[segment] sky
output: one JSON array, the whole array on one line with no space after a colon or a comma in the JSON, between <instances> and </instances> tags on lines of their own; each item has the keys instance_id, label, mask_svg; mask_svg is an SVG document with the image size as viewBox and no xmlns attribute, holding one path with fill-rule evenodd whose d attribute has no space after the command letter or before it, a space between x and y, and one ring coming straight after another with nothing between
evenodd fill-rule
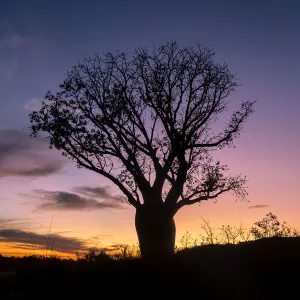
<instances>
[{"instance_id":1,"label":"sky","mask_svg":"<svg viewBox=\"0 0 300 300\"><path fill-rule=\"evenodd\" d=\"M0 14L0 223L0 253L4 255L20 255L46 252L45 245L54 253L70 254L87 249L92 246L107 247L121 243L133 244L137 242L134 226L134 208L115 199L119 191L108 181L99 175L75 167L74 163L61 156L56 150L49 150L46 140L30 138L28 128L30 124L28 114L39 106L48 90L55 92L65 77L66 71L79 61L96 53L123 51L130 53L137 47L149 48L174 40L184 46L193 45L197 42L216 51L216 62L226 62L232 72L236 73L242 84L232 96L232 102L237 103L241 100L256 100L256 112L248 120L241 136L236 142L236 148L227 149L217 154L222 163L226 163L234 174L244 173L248 178L248 202L236 202L231 194L220 197L216 204L212 201L184 208L175 217L178 240L187 230L196 237L204 218L216 226L224 224L250 226L271 211L293 226L300 228L300 191L298 181L300 166L300 140L299 136L300 120L299 82L300 64L299 14L300 4L298 0L274 1L213 1L155 1L90 1L71 1L62 0L26 1L2 0Z\"/></svg>"}]
</instances>

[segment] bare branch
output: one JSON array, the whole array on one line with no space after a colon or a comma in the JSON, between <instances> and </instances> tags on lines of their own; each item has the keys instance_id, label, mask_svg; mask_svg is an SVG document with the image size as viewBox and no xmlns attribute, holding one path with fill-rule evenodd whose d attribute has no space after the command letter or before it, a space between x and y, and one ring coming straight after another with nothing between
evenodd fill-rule
<instances>
[{"instance_id":1,"label":"bare branch","mask_svg":"<svg viewBox=\"0 0 300 300\"><path fill-rule=\"evenodd\" d=\"M136 207L146 204L164 204L173 212L183 206L210 199L214 199L224 193L230 191L241 197L244 192L245 177L225 175L229 168L213 163L210 151L217 147L230 146L239 135L245 122L254 110L254 102L243 102L240 110L234 112L221 133L214 133L211 126L228 107L229 97L238 85L235 74L231 73L226 64L221 65L213 61L214 55L213 51L198 44L194 47L181 47L175 42L169 42L151 51L138 48L130 60L125 53L107 54L86 59L72 68L57 93L48 93L41 109L31 114L31 129L34 136L41 132L46 132L50 141L50 146L62 151L64 156L76 161L77 165L91 170L108 178L122 190L129 202Z\"/></svg>"}]
</instances>

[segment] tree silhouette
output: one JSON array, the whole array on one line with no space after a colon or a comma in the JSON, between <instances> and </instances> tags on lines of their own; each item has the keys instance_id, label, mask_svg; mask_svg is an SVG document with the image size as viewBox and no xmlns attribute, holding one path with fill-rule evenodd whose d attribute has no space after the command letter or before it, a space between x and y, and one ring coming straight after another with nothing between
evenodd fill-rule
<instances>
[{"instance_id":1,"label":"tree silhouette","mask_svg":"<svg viewBox=\"0 0 300 300\"><path fill-rule=\"evenodd\" d=\"M272 237L293 237L299 236L299 231L296 229L287 224L285 220L282 224L278 219L278 217L274 214L270 212L263 218L263 219L254 223L255 226L251 227L251 232L255 239L267 238Z\"/></svg>"},{"instance_id":2,"label":"tree silhouette","mask_svg":"<svg viewBox=\"0 0 300 300\"><path fill-rule=\"evenodd\" d=\"M246 119L253 111L254 102L242 102L240 110L233 112L221 133L214 130L213 125L227 109L229 102L228 98L238 85L235 75L230 72L226 64L221 65L213 61L214 52L198 44L194 47L181 47L175 42L170 42L153 49L152 53L144 49L136 49L131 59L124 53L99 55L86 59L72 68L57 93L47 93L41 109L30 114L32 136L36 136L40 132L46 132L50 142L50 146L62 151L63 155L76 161L78 167L83 167L108 178L122 191L126 199L136 210L135 223L142 256L167 255L174 252L175 238L175 229L174 216L180 208L202 201L216 198L223 193L231 191L240 198L244 198L246 194L245 186L246 178L240 175L236 176L227 175L228 167L213 160L211 151L233 145L234 140L240 133Z\"/></svg>"}]
</instances>

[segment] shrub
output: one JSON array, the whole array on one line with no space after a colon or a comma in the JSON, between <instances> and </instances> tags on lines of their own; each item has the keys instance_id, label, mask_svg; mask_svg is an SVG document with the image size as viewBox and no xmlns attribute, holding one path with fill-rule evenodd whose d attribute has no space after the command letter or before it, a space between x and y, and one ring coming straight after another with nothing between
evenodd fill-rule
<instances>
[{"instance_id":1,"label":"shrub","mask_svg":"<svg viewBox=\"0 0 300 300\"><path fill-rule=\"evenodd\" d=\"M295 229L288 225L286 221L285 220L282 224L278 219L278 217L274 214L270 212L263 219L253 224L256 226L251 228L251 234L253 235L254 239L258 239L272 237L295 237L300 235L300 232L296 229Z\"/></svg>"}]
</instances>

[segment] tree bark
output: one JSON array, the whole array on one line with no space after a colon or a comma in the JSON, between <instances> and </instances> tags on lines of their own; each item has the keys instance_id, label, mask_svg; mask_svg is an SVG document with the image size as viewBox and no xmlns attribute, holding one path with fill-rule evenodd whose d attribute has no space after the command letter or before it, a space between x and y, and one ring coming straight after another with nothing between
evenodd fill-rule
<instances>
[{"instance_id":1,"label":"tree bark","mask_svg":"<svg viewBox=\"0 0 300 300\"><path fill-rule=\"evenodd\" d=\"M142 258L162 258L174 254L175 243L176 229L174 219L172 214L166 210L163 204L159 205L161 206L148 207L144 205L136 209L135 224L139 242Z\"/></svg>"}]
</instances>

